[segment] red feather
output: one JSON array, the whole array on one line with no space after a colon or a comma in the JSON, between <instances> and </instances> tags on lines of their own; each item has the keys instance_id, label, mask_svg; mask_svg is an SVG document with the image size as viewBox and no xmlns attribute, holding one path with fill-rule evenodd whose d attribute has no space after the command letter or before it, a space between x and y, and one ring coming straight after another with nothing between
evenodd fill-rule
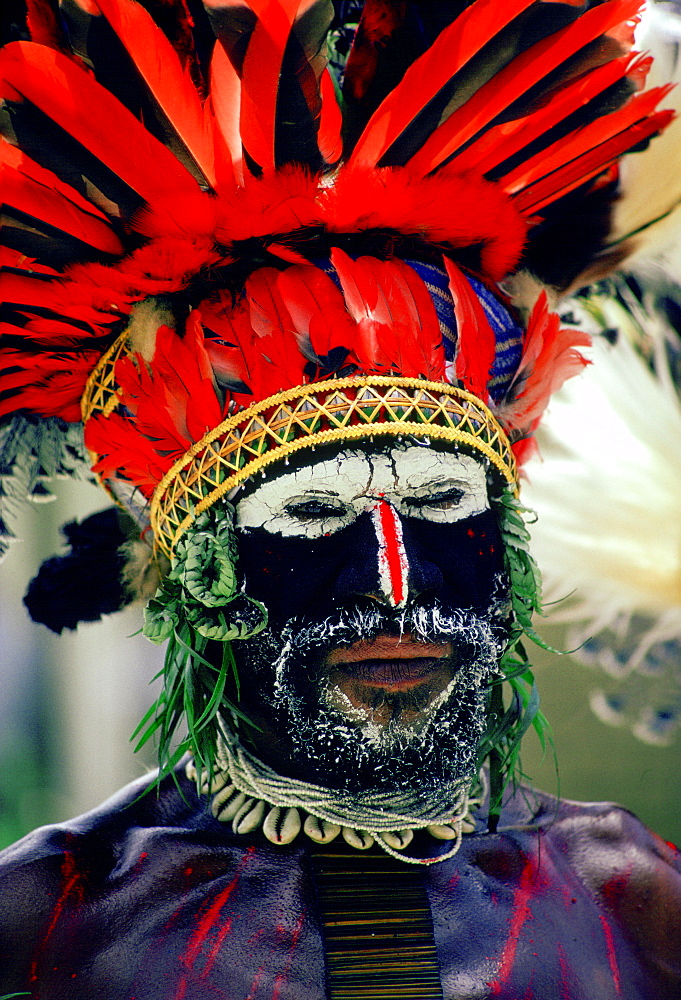
<instances>
[{"instance_id":1,"label":"red feather","mask_svg":"<svg viewBox=\"0 0 681 1000\"><path fill-rule=\"evenodd\" d=\"M338 102L333 81L329 70L325 69L320 78L320 92L322 103L318 137L319 149L326 163L335 164L340 160L342 153L342 114Z\"/></svg>"},{"instance_id":2,"label":"red feather","mask_svg":"<svg viewBox=\"0 0 681 1000\"><path fill-rule=\"evenodd\" d=\"M496 117L543 79L553 70L589 43L617 25L621 20L635 16L641 5L639 0L620 0L615 3L605 3L588 11L577 20L525 50L487 83L481 87L430 136L410 162L413 168L427 175L482 130Z\"/></svg>"},{"instance_id":3,"label":"red feather","mask_svg":"<svg viewBox=\"0 0 681 1000\"><path fill-rule=\"evenodd\" d=\"M371 257L362 257L355 261L339 248L334 248L331 253L331 261L338 275L342 287L347 309L356 326L353 349L361 370L368 373L388 374L395 364L395 344L392 336L392 316L385 292L378 279L375 265L380 263Z\"/></svg>"},{"instance_id":4,"label":"red feather","mask_svg":"<svg viewBox=\"0 0 681 1000\"><path fill-rule=\"evenodd\" d=\"M0 323L0 336L5 335L14 337L16 342L24 342L31 345L31 349L39 351L45 350L64 351L71 349L82 349L92 336L73 324L53 317L48 318L38 317L30 319L25 325L18 326L7 323Z\"/></svg>"},{"instance_id":5,"label":"red feather","mask_svg":"<svg viewBox=\"0 0 681 1000\"><path fill-rule=\"evenodd\" d=\"M100 336L109 332L107 326L129 314L132 302L117 290L113 290L105 284L89 283L85 280L71 281L65 278L39 277L28 272L19 274L6 271L0 275L0 300L13 305L20 311L30 316L36 309L47 310L63 319L70 319L90 327L94 336ZM105 277L114 273L111 269L99 266ZM80 336L88 336L85 331Z\"/></svg>"},{"instance_id":6,"label":"red feather","mask_svg":"<svg viewBox=\"0 0 681 1000\"><path fill-rule=\"evenodd\" d=\"M449 285L453 300L457 326L457 352L455 360L455 375L462 382L463 387L487 403L490 400L487 387L495 355L496 343L494 332L488 320L481 303L462 273L452 262L445 258L445 264L449 278Z\"/></svg>"},{"instance_id":7,"label":"red feather","mask_svg":"<svg viewBox=\"0 0 681 1000\"><path fill-rule=\"evenodd\" d=\"M396 279L395 293L400 295L394 307L400 318L406 320L406 330L403 324L399 343L402 349L401 371L406 376L417 376L436 381L445 381L445 357L441 330L433 301L424 282L412 267L397 259L389 263ZM404 312L400 309L403 302Z\"/></svg>"},{"instance_id":8,"label":"red feather","mask_svg":"<svg viewBox=\"0 0 681 1000\"><path fill-rule=\"evenodd\" d=\"M57 14L56 5L47 0L26 0L27 24L32 41L56 49L71 55Z\"/></svg>"},{"instance_id":9,"label":"red feather","mask_svg":"<svg viewBox=\"0 0 681 1000\"><path fill-rule=\"evenodd\" d=\"M210 362L203 343L203 330L199 315L192 312L187 321L185 335L181 338L166 326L160 327L156 339L155 351L151 366L154 385L165 402L160 404L170 415L172 423L189 443L199 440L209 430L222 421L222 401L218 397L218 392Z\"/></svg>"},{"instance_id":10,"label":"red feather","mask_svg":"<svg viewBox=\"0 0 681 1000\"><path fill-rule=\"evenodd\" d=\"M261 268L252 274L246 284L246 292L250 308L250 323L255 335L253 350L258 359L258 370L252 373L258 381L252 387L256 398L263 398L283 389L299 385L304 381L303 372L305 360L299 351L294 325L277 284L279 273L275 268Z\"/></svg>"},{"instance_id":11,"label":"red feather","mask_svg":"<svg viewBox=\"0 0 681 1000\"><path fill-rule=\"evenodd\" d=\"M197 191L197 183L166 147L149 133L145 128L113 95L70 59L51 49L31 42L11 42L0 51L0 76L11 97L15 92L34 104L80 143L135 191L152 205L161 197L174 198L175 203ZM78 102L74 101L73 94L78 94Z\"/></svg>"},{"instance_id":12,"label":"red feather","mask_svg":"<svg viewBox=\"0 0 681 1000\"><path fill-rule=\"evenodd\" d=\"M93 468L94 473L106 480L121 479L133 482L147 498L151 497L158 483L178 457L171 453L166 456L160 455L156 450L153 442L141 435L130 422L116 412L106 418L96 414L85 425L85 443L88 450L98 456Z\"/></svg>"},{"instance_id":13,"label":"red feather","mask_svg":"<svg viewBox=\"0 0 681 1000\"><path fill-rule=\"evenodd\" d=\"M129 0L97 0L97 4L130 55L136 67L164 115L210 186L214 188L216 183L212 129L212 120L205 114L191 74L191 66L183 67L175 50L163 33L140 4Z\"/></svg>"},{"instance_id":14,"label":"red feather","mask_svg":"<svg viewBox=\"0 0 681 1000\"><path fill-rule=\"evenodd\" d=\"M334 248L330 256L342 285L348 312L356 325L353 349L362 372L384 374L392 372L406 377L444 379L444 354L440 329L433 303L423 281L411 267L399 260L381 261L372 257L361 257L354 261L340 249Z\"/></svg>"},{"instance_id":15,"label":"red feather","mask_svg":"<svg viewBox=\"0 0 681 1000\"><path fill-rule=\"evenodd\" d=\"M343 92L349 94L354 101L360 102L365 99L380 71L380 56L404 22L406 13L406 3L395 3L390 0L367 0L363 3L361 18L346 63L343 84Z\"/></svg>"},{"instance_id":16,"label":"red feather","mask_svg":"<svg viewBox=\"0 0 681 1000\"><path fill-rule=\"evenodd\" d=\"M333 232L355 232L375 228L387 228L455 248L476 245L480 246L481 270L493 280L500 280L519 262L528 226L500 186L471 173L461 174L453 164L442 168L430 177L422 178L412 172L411 167L374 169L362 168L341 168L334 186L323 190L319 198L326 228Z\"/></svg>"},{"instance_id":17,"label":"red feather","mask_svg":"<svg viewBox=\"0 0 681 1000\"><path fill-rule=\"evenodd\" d=\"M60 273L52 268L38 262L33 258L28 257L24 254L12 248L0 245L0 290L2 287L2 271L7 268L11 268L26 272L26 274L38 273L55 277L61 277ZM0 302L4 301L4 296L0 293Z\"/></svg>"},{"instance_id":18,"label":"red feather","mask_svg":"<svg viewBox=\"0 0 681 1000\"><path fill-rule=\"evenodd\" d=\"M121 255L125 250L105 215L50 171L41 167L3 139L0 143L0 188L4 204L60 231L65 232L100 251L114 255Z\"/></svg>"},{"instance_id":19,"label":"red feather","mask_svg":"<svg viewBox=\"0 0 681 1000\"><path fill-rule=\"evenodd\" d=\"M205 348L216 377L222 386L228 390L228 405L239 408L248 405L258 398L252 393L258 377L259 364L257 352L254 348L255 335L250 322L250 307L244 295L233 305L230 297L226 293L217 300L201 303L200 312L204 328L216 337L217 341L210 336L205 341Z\"/></svg>"},{"instance_id":20,"label":"red feather","mask_svg":"<svg viewBox=\"0 0 681 1000\"><path fill-rule=\"evenodd\" d=\"M458 18L441 32L431 47L408 68L401 82L386 97L371 118L356 145L349 163L375 166L390 146L418 115L423 108L482 47L513 19L533 4L536 0L507 0L501 5L495 0L479 0L460 14Z\"/></svg>"},{"instance_id":21,"label":"red feather","mask_svg":"<svg viewBox=\"0 0 681 1000\"><path fill-rule=\"evenodd\" d=\"M128 411L124 419L133 427L135 432L151 441L155 450L172 462L183 454L194 443L187 428L185 400L180 399L175 403L163 378L152 371L142 357L137 355L135 360L124 356L116 363L116 378L119 388L119 398ZM106 453L106 447L100 447L100 453Z\"/></svg>"},{"instance_id":22,"label":"red feather","mask_svg":"<svg viewBox=\"0 0 681 1000\"><path fill-rule=\"evenodd\" d=\"M319 268L309 265L288 267L278 275L277 284L286 308L292 322L299 349L306 357L317 362L336 348L343 347L351 351L355 333L355 326L347 312L343 295L330 277Z\"/></svg>"},{"instance_id":23,"label":"red feather","mask_svg":"<svg viewBox=\"0 0 681 1000\"><path fill-rule=\"evenodd\" d=\"M210 94L207 105L211 108L214 120L216 145L222 144L225 154L217 158L216 177L218 188L226 187L234 184L243 185L244 179L243 146L240 132L241 82L219 39L214 47L210 64L209 77Z\"/></svg>"},{"instance_id":24,"label":"red feather","mask_svg":"<svg viewBox=\"0 0 681 1000\"><path fill-rule=\"evenodd\" d=\"M275 169L276 163L275 137L281 84L285 79L282 73L283 60L296 20L304 18L320 0L251 0L247 5L255 12L258 18L251 34L241 68L242 94L241 119L241 131L243 143L250 156L265 170ZM308 105L312 121L319 118L321 102L317 80L324 68L325 60L317 53L310 59L306 54L302 54L302 64L297 70L300 85ZM304 76L315 76L314 82L303 80Z\"/></svg>"},{"instance_id":25,"label":"red feather","mask_svg":"<svg viewBox=\"0 0 681 1000\"><path fill-rule=\"evenodd\" d=\"M551 145L526 161L504 177L502 183L504 190L511 195L517 193L581 156L595 150L609 139L623 134L634 125L647 119L651 116L657 104L669 93L671 86L652 89L633 99L623 107L610 114L601 116L593 122ZM635 144L635 138L630 145Z\"/></svg>"},{"instance_id":26,"label":"red feather","mask_svg":"<svg viewBox=\"0 0 681 1000\"><path fill-rule=\"evenodd\" d=\"M574 348L591 344L589 335L582 331L570 328L561 328L558 314L549 312L547 294L543 291L535 305L529 318L521 361L506 398L497 407L496 414L506 431L526 431L539 420L551 396L567 379L580 372L589 362Z\"/></svg>"},{"instance_id":27,"label":"red feather","mask_svg":"<svg viewBox=\"0 0 681 1000\"><path fill-rule=\"evenodd\" d=\"M530 114L489 128L468 147L456 157L457 168L463 170L474 168L484 175L521 151L577 110L586 106L590 101L619 80L626 78L640 87L650 64L651 60L638 54L630 54L610 61L591 71L580 75L565 85L553 91L547 100Z\"/></svg>"},{"instance_id":28,"label":"red feather","mask_svg":"<svg viewBox=\"0 0 681 1000\"><path fill-rule=\"evenodd\" d=\"M154 357L149 365L139 354L134 360L122 356L115 365L121 403L126 407L127 414L115 413L105 420L99 417L91 418L86 427L86 444L100 456L94 471L110 479L125 470L124 477L133 481L149 495L167 469L209 430L221 423L224 415L209 359L203 345L203 329L198 316L191 313L183 339L165 325L157 331Z\"/></svg>"},{"instance_id":29,"label":"red feather","mask_svg":"<svg viewBox=\"0 0 681 1000\"><path fill-rule=\"evenodd\" d=\"M621 156L635 145L649 138L666 127L674 117L674 112L670 110L657 112L646 119L631 126L627 129L567 164L523 190L514 198L514 202L522 213L526 215L539 211L542 207L567 194L618 161Z\"/></svg>"},{"instance_id":30,"label":"red feather","mask_svg":"<svg viewBox=\"0 0 681 1000\"><path fill-rule=\"evenodd\" d=\"M88 378L101 356L100 351L83 351L65 354L54 354L46 352L25 351L3 348L0 357L0 388L2 392L12 394L0 401L0 417L22 409L44 416L58 416L69 422L81 421L80 401Z\"/></svg>"}]
</instances>

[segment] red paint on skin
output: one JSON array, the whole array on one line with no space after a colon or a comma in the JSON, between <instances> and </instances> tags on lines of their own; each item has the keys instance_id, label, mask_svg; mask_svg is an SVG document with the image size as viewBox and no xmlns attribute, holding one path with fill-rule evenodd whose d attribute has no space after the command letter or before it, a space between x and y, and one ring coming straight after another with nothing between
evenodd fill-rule
<instances>
[{"instance_id":1,"label":"red paint on skin","mask_svg":"<svg viewBox=\"0 0 681 1000\"><path fill-rule=\"evenodd\" d=\"M571 1000L571 993L569 984L570 968L563 946L559 943L558 946L558 952L561 977L559 985L560 991L560 1000Z\"/></svg>"},{"instance_id":2,"label":"red paint on skin","mask_svg":"<svg viewBox=\"0 0 681 1000\"><path fill-rule=\"evenodd\" d=\"M612 930L605 916L601 913L600 918L606 943L607 954L614 986L618 997L621 996L621 982L618 964L616 955Z\"/></svg>"},{"instance_id":3,"label":"red paint on skin","mask_svg":"<svg viewBox=\"0 0 681 1000\"><path fill-rule=\"evenodd\" d=\"M73 896L76 903L82 902L84 893L83 879L85 874L78 868L73 850L65 849L60 872L62 882L59 896L54 906L49 923L37 946L35 956L31 965L28 979L34 983L37 979L39 962L62 914L69 897Z\"/></svg>"},{"instance_id":4,"label":"red paint on skin","mask_svg":"<svg viewBox=\"0 0 681 1000\"><path fill-rule=\"evenodd\" d=\"M180 956L180 965L184 967L184 972L175 995L175 1000L184 1000L187 994L188 984L195 965L209 936L213 931L220 917L222 909L231 896L241 877L243 867L255 852L255 847L250 847L242 859L232 880L215 898L206 911L198 917L198 923L190 939L184 954ZM231 926L231 917L228 917L218 931L216 941L222 944ZM214 942L205 964L214 963L217 953Z\"/></svg>"},{"instance_id":5,"label":"red paint on skin","mask_svg":"<svg viewBox=\"0 0 681 1000\"><path fill-rule=\"evenodd\" d=\"M290 940L289 951L284 969L276 977L272 993L272 1000L279 1000L280 992L282 985L287 981L294 953L297 947L300 937L306 914L302 913L298 919L290 935ZM282 936L286 936L287 932L286 928L279 926L278 931Z\"/></svg>"},{"instance_id":6,"label":"red paint on skin","mask_svg":"<svg viewBox=\"0 0 681 1000\"><path fill-rule=\"evenodd\" d=\"M518 886L514 893L513 912L510 921L509 935L503 950L499 969L496 979L490 983L492 996L500 995L502 986L509 978L514 964L519 935L524 924L531 916L529 902L536 886L537 873L534 863L528 858L525 863Z\"/></svg>"},{"instance_id":7,"label":"red paint on skin","mask_svg":"<svg viewBox=\"0 0 681 1000\"><path fill-rule=\"evenodd\" d=\"M230 916L224 923L218 932L214 943L210 951L204 968L201 974L201 978L207 978L213 968L225 939L231 931L232 921Z\"/></svg>"},{"instance_id":8,"label":"red paint on skin","mask_svg":"<svg viewBox=\"0 0 681 1000\"><path fill-rule=\"evenodd\" d=\"M449 880L446 886L447 890L454 889L460 881L460 877L459 873L455 873Z\"/></svg>"},{"instance_id":9,"label":"red paint on skin","mask_svg":"<svg viewBox=\"0 0 681 1000\"><path fill-rule=\"evenodd\" d=\"M396 521L397 515L387 501L381 500L378 505L380 521L386 549L386 555L389 571L391 591L394 604L398 606L403 603L406 597L404 583L402 562L400 557L402 547L398 533Z\"/></svg>"},{"instance_id":10,"label":"red paint on skin","mask_svg":"<svg viewBox=\"0 0 681 1000\"><path fill-rule=\"evenodd\" d=\"M610 909L615 909L621 905L625 896L632 872L632 863L630 863L625 870L620 872L605 883L600 891L601 896Z\"/></svg>"}]
</instances>

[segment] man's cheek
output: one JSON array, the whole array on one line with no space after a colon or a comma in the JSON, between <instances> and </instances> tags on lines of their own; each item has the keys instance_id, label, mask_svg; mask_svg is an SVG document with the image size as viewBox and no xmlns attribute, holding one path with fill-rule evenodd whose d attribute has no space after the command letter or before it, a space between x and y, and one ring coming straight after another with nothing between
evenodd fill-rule
<instances>
[{"instance_id":1,"label":"man's cheek","mask_svg":"<svg viewBox=\"0 0 681 1000\"><path fill-rule=\"evenodd\" d=\"M438 593L434 595L445 607L486 609L497 594L498 580L504 569L503 545L495 515L491 510L451 524L439 524L425 520L409 519L405 522L407 533L416 556L412 556L410 561L420 559L423 564L437 568L442 581Z\"/></svg>"},{"instance_id":2,"label":"man's cheek","mask_svg":"<svg viewBox=\"0 0 681 1000\"><path fill-rule=\"evenodd\" d=\"M316 616L320 609L325 617L329 612L336 581L343 570L345 541L345 532L315 540L274 535L259 528L240 532L239 543L239 571L248 595L262 602L268 608L270 625L280 627L289 619L297 615Z\"/></svg>"}]
</instances>

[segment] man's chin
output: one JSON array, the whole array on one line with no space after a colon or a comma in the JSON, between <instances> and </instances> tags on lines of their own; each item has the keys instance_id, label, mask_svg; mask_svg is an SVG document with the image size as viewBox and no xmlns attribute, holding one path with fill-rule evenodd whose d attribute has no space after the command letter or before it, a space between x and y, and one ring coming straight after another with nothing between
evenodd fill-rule
<instances>
[{"instance_id":1,"label":"man's chin","mask_svg":"<svg viewBox=\"0 0 681 1000\"><path fill-rule=\"evenodd\" d=\"M459 689L454 678L443 689L438 681L435 694L427 685L419 685L407 691L372 690L377 705L365 708L362 700L368 697L360 690L355 705L341 689L327 683L320 693L317 712L297 712L288 721L287 731L300 776L309 781L365 798L375 792L399 794L416 790L427 794L473 774L484 713L482 691L469 688Z\"/></svg>"}]
</instances>

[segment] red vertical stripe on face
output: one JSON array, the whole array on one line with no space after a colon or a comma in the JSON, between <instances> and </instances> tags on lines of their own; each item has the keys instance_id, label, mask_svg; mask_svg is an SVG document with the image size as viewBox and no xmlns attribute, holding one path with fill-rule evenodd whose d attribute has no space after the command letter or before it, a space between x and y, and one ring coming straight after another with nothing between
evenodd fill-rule
<instances>
[{"instance_id":1,"label":"red vertical stripe on face","mask_svg":"<svg viewBox=\"0 0 681 1000\"><path fill-rule=\"evenodd\" d=\"M380 499L373 508L373 516L378 542L379 577L384 594L393 606L400 606L406 603L408 591L408 563L404 546L401 522L394 508L387 501Z\"/></svg>"}]
</instances>

